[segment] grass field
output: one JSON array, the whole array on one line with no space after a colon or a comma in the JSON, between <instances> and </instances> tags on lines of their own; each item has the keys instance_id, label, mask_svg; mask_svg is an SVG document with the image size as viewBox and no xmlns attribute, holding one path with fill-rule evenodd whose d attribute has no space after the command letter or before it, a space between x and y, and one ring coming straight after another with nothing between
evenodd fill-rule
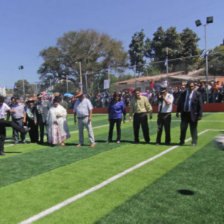
<instances>
[{"instance_id":1,"label":"grass field","mask_svg":"<svg viewBox=\"0 0 224 224\"><path fill-rule=\"evenodd\" d=\"M63 206L44 215L38 217L35 223L55 224L85 224L89 223L106 224L140 224L157 223L166 224L187 223L220 224L224 223L224 151L217 148L212 141L214 137L223 133L224 125L223 113L209 113L204 115L198 126L199 139L197 147L192 147L190 139L184 146L175 146L179 143L180 120L173 115L172 120L171 141L173 145L155 145L157 126L156 122L157 114L154 115L153 120L149 121L151 142L145 145L141 134L141 144L134 144L132 123L122 124L122 139L121 144L112 143L107 144L108 127L107 115L94 115L93 124L96 143L95 148L90 148L87 135L85 131L85 146L77 148L78 140L78 131L73 122L73 118L70 114L68 120L71 134L71 138L67 140L65 148L61 146L49 147L48 145L28 144L13 145L12 139L8 138L5 148L6 156L0 158L0 224L31 223L26 220L63 202ZM13 130L7 129L7 137L11 136ZM139 167L134 166L145 161L149 162ZM71 203L64 202L71 198L75 200ZM187 138L191 135L188 129ZM117 135L114 131L114 140ZM128 170L127 174L121 172Z\"/></svg>"}]
</instances>

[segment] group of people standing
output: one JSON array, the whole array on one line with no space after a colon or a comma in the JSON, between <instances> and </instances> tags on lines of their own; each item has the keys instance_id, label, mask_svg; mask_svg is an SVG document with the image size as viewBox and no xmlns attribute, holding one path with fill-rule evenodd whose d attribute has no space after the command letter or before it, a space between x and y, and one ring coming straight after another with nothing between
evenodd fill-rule
<instances>
[{"instance_id":1,"label":"group of people standing","mask_svg":"<svg viewBox=\"0 0 224 224\"><path fill-rule=\"evenodd\" d=\"M31 142L43 144L44 140L44 133L47 132L47 143L54 145L65 145L64 141L70 137L70 134L67 121L67 110L61 105L62 97L58 96L54 97L53 101L50 101L40 94L37 94L37 101L32 98L27 101L25 105L20 102L19 97L15 97L11 99L11 105L4 104L4 98L0 95L0 155L4 155L5 127L10 126L13 128L13 137L16 145L19 141L19 131L21 134L21 139L22 143L26 143L25 134L29 132ZM176 114L177 118L181 112L181 124L180 145L184 144L187 129L189 123L193 146L197 145L197 125L202 116L202 98L200 93L196 90L193 82L188 82L186 89L181 95L177 103L177 110ZM139 130L141 126L145 142L150 144L150 137L147 113L152 120L152 107L147 97L141 95L141 91L135 88L130 103L129 122L133 119L134 139L135 143L139 143ZM92 113L93 107L91 102L82 92L78 92L75 97L76 99L73 110L74 114L74 123L76 124L78 119L79 141L77 147L84 146L84 126L87 130L91 148L95 146L95 140L92 125ZM173 107L174 96L168 92L166 88L161 87L158 97L158 107L157 130L156 145L161 144L161 139L163 128L165 129L165 144L168 145L171 143L171 135L170 131L171 121L171 114ZM117 135L116 142L118 145L121 140L121 123L126 121L126 109L125 104L121 99L121 93L115 92L108 106L109 133L107 140L108 143L112 142L114 125L116 124ZM12 122L9 121L10 114L12 117ZM25 123L28 127L24 128Z\"/></svg>"},{"instance_id":2,"label":"group of people standing","mask_svg":"<svg viewBox=\"0 0 224 224\"><path fill-rule=\"evenodd\" d=\"M179 144L182 145L184 144L188 125L190 125L190 131L192 139L192 146L196 146L197 142L197 126L198 122L202 117L202 109L203 105L202 101L202 97L199 91L196 90L194 82L188 82L185 91L182 92L179 98L177 103L177 107L176 116L179 117L179 113L181 113L180 136L180 140ZM149 118L152 119L152 107L147 98L147 97L141 95L141 91L137 89L133 91L133 96L130 102L129 121L132 121L132 116L133 118L134 139L135 143L139 143L139 130L141 126L145 142L150 144L150 138L148 122L148 118L147 114L149 113ZM173 95L168 92L167 88L161 87L158 97L158 107L157 130L156 145L160 145L163 127L165 131L165 144L170 146L171 140L171 135L170 131L171 125L171 114L173 109L173 105L174 99ZM112 141L112 133L115 122L117 126L117 143L120 143L121 133L120 126L123 112L123 119L125 123L126 108L123 102L121 102L121 96L118 97L116 92L113 98L109 105L108 109L110 125L109 130L108 142Z\"/></svg>"},{"instance_id":3,"label":"group of people standing","mask_svg":"<svg viewBox=\"0 0 224 224\"><path fill-rule=\"evenodd\" d=\"M59 145L63 146L65 145L64 141L70 137L69 127L67 121L67 110L61 105L63 100L60 95L56 95L51 101L41 94L37 94L37 99L31 98L26 101L26 104L21 103L19 97L11 97L11 104L7 105L4 101L4 97L0 96L0 155L4 155L4 144L6 136L6 127L13 127L13 134L14 144L19 144L19 136L21 139L21 143L26 144L26 139L25 137L26 133L29 133L31 143L36 143L43 144L44 142L45 131L47 135L47 143L54 145ZM95 146L95 142L91 123L92 111L93 107L89 100L80 92L76 96L76 102L74 106L75 122L76 124L76 114L78 118L79 136L79 144L76 146L82 146L84 143L83 129L86 127L88 131L91 144L91 148ZM12 117L12 121L9 121L10 116Z\"/></svg>"}]
</instances>

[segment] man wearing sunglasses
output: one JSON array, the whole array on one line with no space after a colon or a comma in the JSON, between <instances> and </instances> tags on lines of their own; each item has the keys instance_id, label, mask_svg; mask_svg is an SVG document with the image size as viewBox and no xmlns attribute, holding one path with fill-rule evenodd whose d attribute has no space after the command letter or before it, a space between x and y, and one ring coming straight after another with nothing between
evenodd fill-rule
<instances>
[{"instance_id":1,"label":"man wearing sunglasses","mask_svg":"<svg viewBox=\"0 0 224 224\"><path fill-rule=\"evenodd\" d=\"M202 106L203 108L202 98L200 92L196 91L195 88L194 82L190 81L189 81L186 86L186 90L182 93L178 101L177 105L177 109L176 116L179 117L179 111L181 114L181 126L180 124L181 130L180 141L180 145L183 145L185 140L188 124L190 124L190 129L192 140L192 146L196 146L197 142L198 135L197 134L197 128L198 120L201 120L202 116Z\"/></svg>"}]
</instances>

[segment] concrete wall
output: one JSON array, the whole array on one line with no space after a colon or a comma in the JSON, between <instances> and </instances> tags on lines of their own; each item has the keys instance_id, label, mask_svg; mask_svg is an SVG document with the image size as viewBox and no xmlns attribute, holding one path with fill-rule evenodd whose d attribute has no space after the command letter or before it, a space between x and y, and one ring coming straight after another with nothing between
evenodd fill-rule
<instances>
[{"instance_id":1,"label":"concrete wall","mask_svg":"<svg viewBox=\"0 0 224 224\"><path fill-rule=\"evenodd\" d=\"M212 103L208 104L204 104L203 107L203 112L224 112L224 103ZM94 108L93 111L93 113L100 114L106 114L107 112L107 108ZM158 112L158 108L157 106L153 106L153 112L156 113ZM69 112L67 113L72 114L73 112L73 110L71 109L67 111ZM176 112L176 107L174 104L173 111L174 112ZM129 112L129 108L127 108L127 112Z\"/></svg>"}]
</instances>

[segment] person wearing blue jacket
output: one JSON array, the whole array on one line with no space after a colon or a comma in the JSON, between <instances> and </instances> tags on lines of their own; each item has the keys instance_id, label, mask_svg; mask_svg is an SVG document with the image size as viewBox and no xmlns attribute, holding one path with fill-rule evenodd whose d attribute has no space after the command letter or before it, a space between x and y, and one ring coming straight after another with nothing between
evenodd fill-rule
<instances>
[{"instance_id":1,"label":"person wearing blue jacket","mask_svg":"<svg viewBox=\"0 0 224 224\"><path fill-rule=\"evenodd\" d=\"M112 141L114 124L116 123L117 134L117 138L116 143L120 144L121 134L121 129L122 113L123 115L123 122L125 123L126 110L124 102L121 99L121 94L120 94L116 92L113 95L113 97L108 107L108 112L109 128L108 143Z\"/></svg>"}]
</instances>

